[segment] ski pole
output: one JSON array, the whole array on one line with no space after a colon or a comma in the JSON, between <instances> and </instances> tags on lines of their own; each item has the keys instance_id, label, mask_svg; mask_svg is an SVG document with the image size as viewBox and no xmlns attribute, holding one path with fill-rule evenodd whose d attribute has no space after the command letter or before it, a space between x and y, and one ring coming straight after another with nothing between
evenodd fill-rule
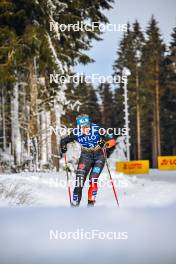
<instances>
[{"instance_id":1,"label":"ski pole","mask_svg":"<svg viewBox=\"0 0 176 264\"><path fill-rule=\"evenodd\" d=\"M69 180L69 175L68 171L67 158L66 153L64 154L65 166L67 178L68 193L69 197L70 204L71 206L71 190Z\"/></svg>"},{"instance_id":2,"label":"ski pole","mask_svg":"<svg viewBox=\"0 0 176 264\"><path fill-rule=\"evenodd\" d=\"M119 206L119 204L116 190L114 184L111 174L109 167L109 165L107 159L107 155L106 150L107 149L103 148L102 149L105 159L105 161L109 175L112 186L112 187L114 194L117 204L118 208Z\"/></svg>"}]
</instances>

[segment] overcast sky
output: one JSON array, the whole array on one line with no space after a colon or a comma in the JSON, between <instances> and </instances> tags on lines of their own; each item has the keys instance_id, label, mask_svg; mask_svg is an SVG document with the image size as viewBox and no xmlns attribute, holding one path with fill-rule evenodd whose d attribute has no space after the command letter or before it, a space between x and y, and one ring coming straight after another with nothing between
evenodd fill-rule
<instances>
[{"instance_id":1,"label":"overcast sky","mask_svg":"<svg viewBox=\"0 0 176 264\"><path fill-rule=\"evenodd\" d=\"M158 23L165 42L168 44L170 41L170 35L173 29L176 25L176 0L115 0L114 8L105 14L108 16L110 23L115 24L123 24L128 22L133 23L137 19L140 23L144 31L153 13ZM107 32L102 35L103 40L98 42L96 41L93 42L93 47L88 53L95 61L94 63L84 66L78 65L80 66L76 67L77 72L83 73L87 75L95 73L102 75L107 76L112 74L112 65L115 59L116 53L120 40L122 36L122 32Z\"/></svg>"}]
</instances>

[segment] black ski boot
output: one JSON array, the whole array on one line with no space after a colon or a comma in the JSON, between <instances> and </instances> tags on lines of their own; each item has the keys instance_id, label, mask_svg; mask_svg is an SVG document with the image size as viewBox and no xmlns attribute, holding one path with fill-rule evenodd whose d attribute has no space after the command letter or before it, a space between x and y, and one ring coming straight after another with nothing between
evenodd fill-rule
<instances>
[{"instance_id":1,"label":"black ski boot","mask_svg":"<svg viewBox=\"0 0 176 264\"><path fill-rule=\"evenodd\" d=\"M95 201L92 201L88 200L88 202L87 206L90 207L94 207Z\"/></svg>"},{"instance_id":2,"label":"black ski boot","mask_svg":"<svg viewBox=\"0 0 176 264\"><path fill-rule=\"evenodd\" d=\"M72 202L71 205L71 207L79 207L79 204L78 203L76 204Z\"/></svg>"}]
</instances>

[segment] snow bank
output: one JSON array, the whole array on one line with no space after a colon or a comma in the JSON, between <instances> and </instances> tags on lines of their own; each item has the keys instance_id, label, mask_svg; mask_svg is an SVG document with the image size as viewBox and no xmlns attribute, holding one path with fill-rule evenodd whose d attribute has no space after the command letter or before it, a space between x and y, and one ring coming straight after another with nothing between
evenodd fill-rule
<instances>
[{"instance_id":1,"label":"snow bank","mask_svg":"<svg viewBox=\"0 0 176 264\"><path fill-rule=\"evenodd\" d=\"M65 172L55 173L57 172L43 173L27 173L12 174L0 174L0 185L5 187L6 191L0 191L0 207L9 206L14 206L18 205L27 206L69 206L66 177ZM142 207L150 206L159 207L176 204L176 172L160 172L157 170L151 170L149 175L129 176L118 173L112 170L112 174L118 195L120 206L121 208ZM102 206L115 207L116 204L109 179L108 174L105 168L99 179L99 188L96 206ZM87 191L89 183L87 180L85 186L83 193L83 198L81 206L86 206L87 202ZM29 199L20 204L16 198L20 196L20 192L24 194L26 192ZM6 195L10 188L14 188L16 185L21 187L16 190L17 194L12 197ZM70 175L70 181L72 192L74 185L75 175L74 170Z\"/></svg>"}]
</instances>

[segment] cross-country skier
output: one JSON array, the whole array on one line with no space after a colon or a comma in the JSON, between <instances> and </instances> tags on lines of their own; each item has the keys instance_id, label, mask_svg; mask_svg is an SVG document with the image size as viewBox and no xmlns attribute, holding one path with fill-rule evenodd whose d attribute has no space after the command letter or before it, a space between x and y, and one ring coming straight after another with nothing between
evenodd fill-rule
<instances>
[{"instance_id":1,"label":"cross-country skier","mask_svg":"<svg viewBox=\"0 0 176 264\"><path fill-rule=\"evenodd\" d=\"M102 130L100 134L100 127L97 125L92 123L88 115L83 114L76 118L76 124L78 129L76 133L72 132L72 133L61 140L61 154L65 153L67 150L67 144L71 142L76 141L81 144L81 154L80 156L76 174L76 182L75 187L73 193L73 197L72 206L79 206L82 196L82 191L85 181L89 173L89 179L88 202L88 206L93 206L95 202L97 193L98 185L98 179L103 169L105 162L105 158L103 153L102 148L106 146L108 141L110 147L114 146L116 142L112 137L105 132L103 135Z\"/></svg>"}]
</instances>

